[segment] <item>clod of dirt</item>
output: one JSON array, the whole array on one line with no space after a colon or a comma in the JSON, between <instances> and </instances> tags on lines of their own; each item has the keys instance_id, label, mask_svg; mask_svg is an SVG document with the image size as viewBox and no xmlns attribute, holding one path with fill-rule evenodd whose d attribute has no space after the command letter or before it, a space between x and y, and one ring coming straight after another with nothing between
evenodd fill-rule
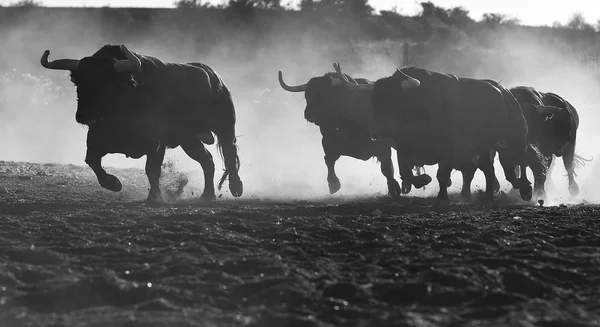
<instances>
[{"instance_id":1,"label":"clod of dirt","mask_svg":"<svg viewBox=\"0 0 600 327\"><path fill-rule=\"evenodd\" d=\"M372 215L378 217L382 215L383 211L380 209L378 208L372 211Z\"/></svg>"},{"instance_id":2,"label":"clod of dirt","mask_svg":"<svg viewBox=\"0 0 600 327\"><path fill-rule=\"evenodd\" d=\"M538 203L540 207L543 207L544 203L544 200L538 200Z\"/></svg>"}]
</instances>

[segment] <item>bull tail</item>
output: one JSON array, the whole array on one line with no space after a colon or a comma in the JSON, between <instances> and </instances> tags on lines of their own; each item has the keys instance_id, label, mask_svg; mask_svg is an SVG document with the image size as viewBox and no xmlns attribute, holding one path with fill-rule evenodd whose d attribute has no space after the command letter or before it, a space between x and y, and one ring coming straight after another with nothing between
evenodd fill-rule
<instances>
[{"instance_id":1,"label":"bull tail","mask_svg":"<svg viewBox=\"0 0 600 327\"><path fill-rule=\"evenodd\" d=\"M549 158L543 155L537 146L534 145L528 142L526 152L526 156L530 158L530 159L526 161L531 164L533 162L537 163L543 169L545 174L547 172L548 162Z\"/></svg>"},{"instance_id":2,"label":"bull tail","mask_svg":"<svg viewBox=\"0 0 600 327\"><path fill-rule=\"evenodd\" d=\"M217 143L217 149L220 156L225 166L224 172L220 179L218 183L218 190L221 190L222 186L225 181L229 177L231 170L227 168L227 162L225 157L223 154L223 146L219 140ZM238 153L238 146L234 142L227 144L235 149L234 153L233 158L235 165L235 173L239 172L240 164L240 159Z\"/></svg>"},{"instance_id":3,"label":"bull tail","mask_svg":"<svg viewBox=\"0 0 600 327\"><path fill-rule=\"evenodd\" d=\"M577 170L584 167L586 162L589 162L593 160L593 157L589 159L587 159L575 153L573 156L573 172L575 176L576 174L576 170Z\"/></svg>"},{"instance_id":4,"label":"bull tail","mask_svg":"<svg viewBox=\"0 0 600 327\"><path fill-rule=\"evenodd\" d=\"M242 196L243 186L238 174L240 167L240 161L238 147L236 143L237 139L235 132L235 125L236 119L235 110L231 96L227 88L225 86L215 98L215 106L219 108L219 112L223 115L220 126L215 133L217 136L217 150L224 164L224 172L217 185L218 190L220 191L225 180L229 180L229 188L232 194L236 197Z\"/></svg>"}]
</instances>

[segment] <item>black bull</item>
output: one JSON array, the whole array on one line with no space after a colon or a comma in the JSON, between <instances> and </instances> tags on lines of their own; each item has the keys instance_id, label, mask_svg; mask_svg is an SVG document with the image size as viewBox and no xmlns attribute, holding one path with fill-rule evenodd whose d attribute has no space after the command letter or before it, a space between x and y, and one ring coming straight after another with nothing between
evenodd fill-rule
<instances>
[{"instance_id":1,"label":"black bull","mask_svg":"<svg viewBox=\"0 0 600 327\"><path fill-rule=\"evenodd\" d=\"M236 115L230 92L220 76L212 68L200 63L177 64L164 62L156 58L131 52L124 46L106 45L91 56L80 60L66 59L48 61L49 50L42 56L41 63L45 68L71 71L71 79L77 89L77 121L88 126L86 162L95 173L101 186L113 191L121 191L122 185L118 178L107 173L101 166L101 160L107 153L120 153L133 158L139 158L147 154L145 169L150 185L148 202L162 202L159 183L166 148L181 146L188 156L200 163L204 172L205 184L202 199L215 199L214 186L214 162L212 156L203 143L214 144L213 132L217 137L219 150L224 160L225 171L219 183L219 188L228 177L231 194L237 197L242 195L243 185L238 175L239 165L235 133Z\"/></svg>"},{"instance_id":2,"label":"black bull","mask_svg":"<svg viewBox=\"0 0 600 327\"><path fill-rule=\"evenodd\" d=\"M574 106L557 94L541 92L532 87L520 86L511 88L510 92L514 95L521 107L528 125L528 141L539 149L539 155L527 154L527 166L531 168L534 176L534 195L539 198L545 198L545 184L548 172L554 156L563 158L564 166L567 172L570 195L575 196L579 193L579 188L574 178L576 166L580 166L587 160L575 154L576 138L577 131L579 124L579 116ZM466 164L459 168L463 174L463 188L461 193L468 193L472 179L477 167L472 164ZM506 167L506 169L514 169L518 167Z\"/></svg>"},{"instance_id":3,"label":"black bull","mask_svg":"<svg viewBox=\"0 0 600 327\"><path fill-rule=\"evenodd\" d=\"M490 157L490 151L497 150L504 167L521 166L520 178L517 177L514 169L504 168L506 178L515 188L520 190L521 196L526 202L532 198L531 184L527 179L525 169L527 149L532 147L527 143L527 125L520 106L515 98L507 89L492 81L458 77L413 67L407 67L395 72L392 76L380 79L371 85L362 85L346 84L348 88L372 92L373 107L377 129L374 133L378 137L392 137L395 141L402 184L403 193L408 193L411 185L420 186L432 180L428 175L413 176L412 167L439 164L437 178L440 188L438 195L438 203L443 204L449 202L447 191L452 169L473 161L478 162L486 177L486 195L492 202L495 185L495 175L492 160L481 160Z\"/></svg>"},{"instance_id":4,"label":"black bull","mask_svg":"<svg viewBox=\"0 0 600 327\"><path fill-rule=\"evenodd\" d=\"M519 86L510 89L511 93L515 96L521 105L529 126L530 131L529 140L538 147L542 156L541 160L531 156L528 164L534 175L534 189L537 197L545 197L545 184L547 172L552 162L554 156L563 158L564 167L567 171L570 195L575 196L579 193L579 188L574 178L575 174L575 166L582 164L584 159L575 154L576 136L579 123L579 116L576 109L572 105L557 94L540 92L532 87Z\"/></svg>"},{"instance_id":5,"label":"black bull","mask_svg":"<svg viewBox=\"0 0 600 327\"><path fill-rule=\"evenodd\" d=\"M325 156L324 157L328 172L327 179L330 193L334 195L341 187L341 183L335 172L335 163L342 156L348 156L365 161L374 157L381 163L381 172L386 177L389 194L397 197L400 193L400 186L394 178L394 170L391 158L391 140L376 140L372 139L369 128L372 121L372 110L370 94L350 92L342 86L335 73L328 73L323 76L311 78L305 85L289 86L284 81L280 70L279 75L280 86L285 90L291 92L304 92L307 105L304 114L306 120L319 126L322 137L322 145ZM371 84L369 80L349 77L351 76L345 75L351 83L360 84Z\"/></svg>"}]
</instances>

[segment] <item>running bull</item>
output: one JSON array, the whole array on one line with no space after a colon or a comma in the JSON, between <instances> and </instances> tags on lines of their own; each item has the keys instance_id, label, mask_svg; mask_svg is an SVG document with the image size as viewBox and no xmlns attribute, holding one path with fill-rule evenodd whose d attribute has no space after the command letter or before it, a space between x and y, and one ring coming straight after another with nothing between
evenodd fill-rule
<instances>
[{"instance_id":1,"label":"running bull","mask_svg":"<svg viewBox=\"0 0 600 327\"><path fill-rule=\"evenodd\" d=\"M394 170L391 155L392 140L373 140L370 131L373 124L373 112L370 93L352 91L342 86L337 74L329 72L322 76L312 78L305 84L290 86L285 83L280 70L278 74L280 86L285 90L291 92L304 92L306 101L304 116L306 120L319 126L322 136L322 146L325 154L324 158L328 171L327 179L330 193L334 195L341 187L341 183L335 172L335 163L342 156L348 156L365 161L374 157L381 163L381 172L386 177L389 194L393 196L400 196L400 186L394 178ZM371 81L361 78L354 79L348 75L343 74L349 82L354 84L371 85Z\"/></svg>"},{"instance_id":2,"label":"running bull","mask_svg":"<svg viewBox=\"0 0 600 327\"><path fill-rule=\"evenodd\" d=\"M374 114L377 129L373 132L376 137L390 137L394 139L398 157L398 162L402 183L402 193L408 193L412 186L420 187L431 182L431 177L427 175L413 176L412 167L438 164L437 180L440 188L436 205L446 205L449 201L447 191L452 169L472 161L478 162L486 178L486 195L493 203L493 194L495 186L495 174L492 160L480 160L489 156L490 151L497 150L504 169L506 179L520 192L522 199L529 201L532 196L531 184L527 178L525 169L521 169L520 178L516 176L515 169L507 169L516 165L523 168L526 164L526 151L530 146L527 142L528 127L519 104L509 90L492 81L458 77L413 67L406 67L395 71L392 76L379 79L373 84L360 85L345 83L348 88L357 92L362 91L372 95ZM337 69L339 78L345 80L338 65Z\"/></svg>"},{"instance_id":3,"label":"running bull","mask_svg":"<svg viewBox=\"0 0 600 327\"><path fill-rule=\"evenodd\" d=\"M95 173L100 185L109 190L117 192L123 188L118 178L106 172L101 165L101 160L107 153L120 153L136 159L147 155L145 170L151 186L147 201L153 203L163 202L159 185L161 169L166 149L181 146L188 156L200 163L204 172L205 184L202 199L215 199L214 182L214 160L204 144L214 144L213 132L218 140L217 147L224 161L225 171L219 183L219 190L223 182L229 177L229 188L234 197L242 196L243 185L238 174L240 164L235 135L236 114L229 89L218 74L208 66L200 63L181 64L164 62L157 58L132 52L125 46L105 45L91 56L80 59L61 59L48 61L49 49L41 56L41 66L50 69L70 71L71 80L76 87L77 103L76 121L88 126L86 162Z\"/></svg>"},{"instance_id":4,"label":"running bull","mask_svg":"<svg viewBox=\"0 0 600 327\"><path fill-rule=\"evenodd\" d=\"M567 172L570 194L575 197L579 192L579 187L574 178L575 174L575 167L582 164L585 159L575 154L576 136L579 123L579 117L577 111L573 105L556 94L541 92L532 87L520 86L509 89L520 103L529 126L529 140L538 147L544 159L538 161L536 156L531 156L527 163L534 175L534 192L537 197L544 198L545 194L544 186L549 168L553 160L553 156L562 157L565 168Z\"/></svg>"}]
</instances>

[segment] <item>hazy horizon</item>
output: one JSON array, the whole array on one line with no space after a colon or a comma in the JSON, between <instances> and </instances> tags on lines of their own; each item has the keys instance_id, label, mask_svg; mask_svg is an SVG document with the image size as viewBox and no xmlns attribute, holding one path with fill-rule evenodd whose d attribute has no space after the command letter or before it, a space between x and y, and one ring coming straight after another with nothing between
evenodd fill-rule
<instances>
[{"instance_id":1,"label":"hazy horizon","mask_svg":"<svg viewBox=\"0 0 600 327\"><path fill-rule=\"evenodd\" d=\"M600 21L600 3L593 0L549 1L541 0L515 0L493 1L471 0L435 0L431 2L440 7L451 8L460 6L469 11L471 17L477 20L481 20L483 13L500 13L519 19L520 24L534 26L550 26L554 23L566 24L575 13L581 13L588 23L595 25ZM176 0L41 0L42 5L50 7L100 7L104 6L117 7L173 8ZM412 0L369 0L369 4L378 12L382 10L396 10L401 14L410 16L417 15L421 10L420 1ZM283 0L282 4L297 7L301 0ZM17 0L0 0L0 5L7 6ZM216 4L227 2L226 0L205 0L204 2Z\"/></svg>"}]
</instances>

